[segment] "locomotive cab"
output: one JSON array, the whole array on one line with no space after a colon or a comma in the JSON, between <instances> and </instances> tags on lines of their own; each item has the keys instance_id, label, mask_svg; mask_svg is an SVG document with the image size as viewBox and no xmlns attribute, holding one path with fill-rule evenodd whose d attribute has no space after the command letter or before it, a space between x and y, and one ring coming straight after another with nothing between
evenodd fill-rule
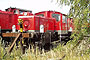
<instances>
[{"instance_id":1,"label":"locomotive cab","mask_svg":"<svg viewBox=\"0 0 90 60\"><path fill-rule=\"evenodd\" d=\"M21 16L28 16L33 15L31 10L27 10L18 8L9 7L11 8L4 9L8 12L11 12L15 14L17 14Z\"/></svg>"}]
</instances>

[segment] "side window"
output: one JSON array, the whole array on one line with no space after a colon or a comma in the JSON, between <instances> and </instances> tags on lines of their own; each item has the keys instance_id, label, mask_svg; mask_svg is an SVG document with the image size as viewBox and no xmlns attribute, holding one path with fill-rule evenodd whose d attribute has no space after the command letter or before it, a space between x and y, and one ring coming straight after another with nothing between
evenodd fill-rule
<instances>
[{"instance_id":1,"label":"side window","mask_svg":"<svg viewBox=\"0 0 90 60\"><path fill-rule=\"evenodd\" d=\"M60 21L60 15L58 14L52 14L52 17L57 19L56 20L56 21Z\"/></svg>"},{"instance_id":2,"label":"side window","mask_svg":"<svg viewBox=\"0 0 90 60\"><path fill-rule=\"evenodd\" d=\"M18 10L14 10L14 13L17 14L18 14Z\"/></svg>"},{"instance_id":3,"label":"side window","mask_svg":"<svg viewBox=\"0 0 90 60\"><path fill-rule=\"evenodd\" d=\"M67 23L67 17L63 15L62 16L62 21L63 23Z\"/></svg>"},{"instance_id":4,"label":"side window","mask_svg":"<svg viewBox=\"0 0 90 60\"><path fill-rule=\"evenodd\" d=\"M24 12L25 17L27 14L27 12Z\"/></svg>"},{"instance_id":5,"label":"side window","mask_svg":"<svg viewBox=\"0 0 90 60\"><path fill-rule=\"evenodd\" d=\"M40 16L44 17L44 14L40 14L36 16Z\"/></svg>"},{"instance_id":6,"label":"side window","mask_svg":"<svg viewBox=\"0 0 90 60\"><path fill-rule=\"evenodd\" d=\"M19 11L20 14L23 14L23 11Z\"/></svg>"}]
</instances>

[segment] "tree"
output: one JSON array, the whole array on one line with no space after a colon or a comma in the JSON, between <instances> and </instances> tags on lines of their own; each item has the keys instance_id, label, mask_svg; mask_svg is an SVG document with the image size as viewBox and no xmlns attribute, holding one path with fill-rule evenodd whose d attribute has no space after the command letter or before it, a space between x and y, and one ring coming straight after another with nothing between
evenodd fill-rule
<instances>
[{"instance_id":1,"label":"tree","mask_svg":"<svg viewBox=\"0 0 90 60\"><path fill-rule=\"evenodd\" d=\"M72 36L74 39L75 40L82 40L84 36L88 35L89 33L90 35L90 0L57 0L57 4L58 3L62 5L64 4L67 5L71 6L69 14L69 17L73 17L74 23L75 28L73 33Z\"/></svg>"}]
</instances>

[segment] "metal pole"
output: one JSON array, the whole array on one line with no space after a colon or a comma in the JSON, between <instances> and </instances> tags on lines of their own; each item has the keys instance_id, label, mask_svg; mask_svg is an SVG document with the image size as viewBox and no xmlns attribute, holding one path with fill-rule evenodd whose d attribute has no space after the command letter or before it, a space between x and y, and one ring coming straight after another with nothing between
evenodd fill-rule
<instances>
[{"instance_id":1,"label":"metal pole","mask_svg":"<svg viewBox=\"0 0 90 60\"><path fill-rule=\"evenodd\" d=\"M1 25L0 27L0 35L1 33Z\"/></svg>"},{"instance_id":2,"label":"metal pole","mask_svg":"<svg viewBox=\"0 0 90 60\"><path fill-rule=\"evenodd\" d=\"M61 23L60 25L60 44L61 42Z\"/></svg>"},{"instance_id":3,"label":"metal pole","mask_svg":"<svg viewBox=\"0 0 90 60\"><path fill-rule=\"evenodd\" d=\"M67 17L66 20L66 33L68 32L67 29L68 31L67 21Z\"/></svg>"}]
</instances>

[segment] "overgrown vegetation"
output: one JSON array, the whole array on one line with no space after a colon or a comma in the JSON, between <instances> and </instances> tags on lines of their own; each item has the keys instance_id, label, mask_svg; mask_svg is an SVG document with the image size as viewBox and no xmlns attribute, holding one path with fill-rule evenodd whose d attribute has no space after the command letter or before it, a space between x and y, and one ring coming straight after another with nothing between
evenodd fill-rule
<instances>
[{"instance_id":1,"label":"overgrown vegetation","mask_svg":"<svg viewBox=\"0 0 90 60\"><path fill-rule=\"evenodd\" d=\"M32 46L31 50L30 47L28 50L27 48L25 54L22 54L21 51L20 47L17 49L15 45L14 48L12 52L10 53L12 54L8 53L5 55L5 53L9 51L8 50L9 47L4 48L4 47L1 46L1 41L0 44L0 60L61 60L59 59L66 60L90 60L90 44L89 46L90 42L90 39L86 38L84 38L86 39L81 41L83 42L79 42L81 43L76 47L76 45L79 43L74 44L72 43L74 42L70 41L65 45L58 44L60 45L56 47L58 48L55 48L47 52L43 51L45 50L40 51L37 46L35 50Z\"/></svg>"}]
</instances>

